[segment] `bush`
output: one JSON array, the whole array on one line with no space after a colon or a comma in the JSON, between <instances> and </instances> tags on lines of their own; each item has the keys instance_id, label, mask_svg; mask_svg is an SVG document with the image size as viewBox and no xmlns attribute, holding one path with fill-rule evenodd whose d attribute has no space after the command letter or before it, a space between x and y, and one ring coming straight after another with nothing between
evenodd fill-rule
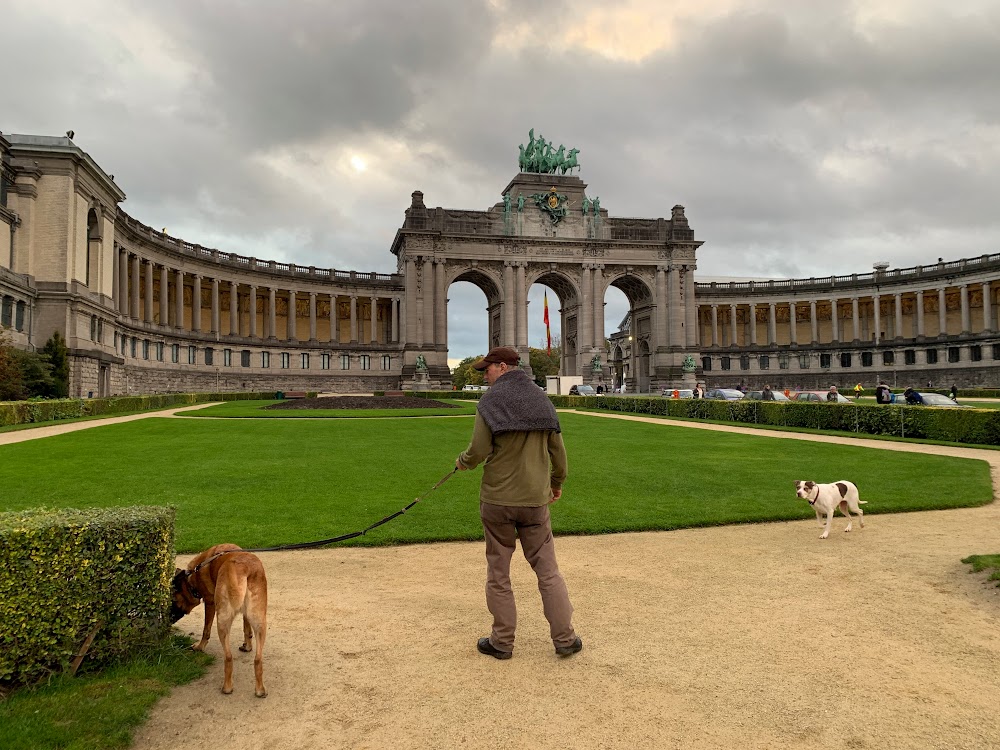
<instances>
[{"instance_id":1,"label":"bush","mask_svg":"<svg viewBox=\"0 0 1000 750\"><path fill-rule=\"evenodd\" d=\"M0 513L0 686L30 683L66 669L90 633L97 631L85 658L90 662L103 663L159 641L169 632L170 580L174 570L174 508L150 507L80 510L34 510Z\"/></svg>"}]
</instances>

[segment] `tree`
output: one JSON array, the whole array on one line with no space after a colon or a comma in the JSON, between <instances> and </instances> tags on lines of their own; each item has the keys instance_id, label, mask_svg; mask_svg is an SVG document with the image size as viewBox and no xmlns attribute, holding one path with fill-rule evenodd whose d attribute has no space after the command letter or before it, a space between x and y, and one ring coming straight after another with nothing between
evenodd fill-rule
<instances>
[{"instance_id":1,"label":"tree","mask_svg":"<svg viewBox=\"0 0 1000 750\"><path fill-rule=\"evenodd\" d=\"M41 357L51 365L51 385L48 393L38 394L58 398L64 398L68 396L69 375L68 350L65 341L59 332L56 330L41 350Z\"/></svg>"},{"instance_id":2,"label":"tree","mask_svg":"<svg viewBox=\"0 0 1000 750\"><path fill-rule=\"evenodd\" d=\"M24 380L17 351L11 345L4 329L0 328L0 401L19 400L25 398L27 394L24 385Z\"/></svg>"},{"instance_id":3,"label":"tree","mask_svg":"<svg viewBox=\"0 0 1000 750\"><path fill-rule=\"evenodd\" d=\"M529 360L535 382L543 386L546 384L546 376L555 375L559 373L561 358L561 348L558 346L553 346L551 350L551 356L548 354L546 349L529 348Z\"/></svg>"},{"instance_id":4,"label":"tree","mask_svg":"<svg viewBox=\"0 0 1000 750\"><path fill-rule=\"evenodd\" d=\"M468 384L477 385L484 385L483 373L474 369L472 366L475 362L483 358L484 354L465 358L454 368L452 376L453 386L458 390L462 390L464 386Z\"/></svg>"}]
</instances>

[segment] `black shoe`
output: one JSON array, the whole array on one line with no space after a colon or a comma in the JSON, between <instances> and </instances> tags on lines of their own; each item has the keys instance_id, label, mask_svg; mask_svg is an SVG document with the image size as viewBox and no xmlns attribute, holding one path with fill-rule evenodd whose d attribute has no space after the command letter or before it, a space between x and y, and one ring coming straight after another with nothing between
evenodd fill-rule
<instances>
[{"instance_id":1,"label":"black shoe","mask_svg":"<svg viewBox=\"0 0 1000 750\"><path fill-rule=\"evenodd\" d=\"M583 644L581 638L577 637L573 643L567 646L555 647L555 651L558 656L564 657L572 655L581 651L583 647Z\"/></svg>"},{"instance_id":2,"label":"black shoe","mask_svg":"<svg viewBox=\"0 0 1000 750\"><path fill-rule=\"evenodd\" d=\"M484 637L479 639L477 643L477 649L480 653L491 656L500 660L504 660L512 658L512 652L500 650L494 647L488 637Z\"/></svg>"}]
</instances>

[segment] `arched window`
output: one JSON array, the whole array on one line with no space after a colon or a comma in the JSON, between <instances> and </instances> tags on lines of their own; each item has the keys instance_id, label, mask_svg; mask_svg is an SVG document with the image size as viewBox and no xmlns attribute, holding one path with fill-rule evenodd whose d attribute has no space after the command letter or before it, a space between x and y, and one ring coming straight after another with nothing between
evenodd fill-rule
<instances>
[{"instance_id":1,"label":"arched window","mask_svg":"<svg viewBox=\"0 0 1000 750\"><path fill-rule=\"evenodd\" d=\"M89 287L97 284L100 252L101 248L101 231L98 213L95 208L91 208L88 213L87 228L86 253L84 275L85 284Z\"/></svg>"}]
</instances>

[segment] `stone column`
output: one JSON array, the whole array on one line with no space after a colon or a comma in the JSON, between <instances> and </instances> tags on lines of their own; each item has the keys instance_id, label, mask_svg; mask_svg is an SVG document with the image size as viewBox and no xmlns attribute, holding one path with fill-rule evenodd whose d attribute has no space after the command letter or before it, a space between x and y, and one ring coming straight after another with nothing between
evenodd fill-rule
<instances>
[{"instance_id":1,"label":"stone column","mask_svg":"<svg viewBox=\"0 0 1000 750\"><path fill-rule=\"evenodd\" d=\"M730 346L734 347L738 345L737 312L737 304L730 304Z\"/></svg>"},{"instance_id":2,"label":"stone column","mask_svg":"<svg viewBox=\"0 0 1000 750\"><path fill-rule=\"evenodd\" d=\"M416 320L417 316L416 295L416 265L413 257L407 256L405 267L405 287L406 301L405 305L406 313L404 334L406 338L407 343L412 344L417 342L417 329Z\"/></svg>"},{"instance_id":3,"label":"stone column","mask_svg":"<svg viewBox=\"0 0 1000 750\"><path fill-rule=\"evenodd\" d=\"M249 294L248 305L249 309L248 324L248 336L252 339L257 338L257 285L249 285Z\"/></svg>"},{"instance_id":4,"label":"stone column","mask_svg":"<svg viewBox=\"0 0 1000 750\"><path fill-rule=\"evenodd\" d=\"M838 309L838 298L831 298L831 312L832 334L832 341L839 342L840 339Z\"/></svg>"},{"instance_id":5,"label":"stone column","mask_svg":"<svg viewBox=\"0 0 1000 750\"><path fill-rule=\"evenodd\" d=\"M436 343L434 339L435 319L433 261L431 257L425 257L423 261L422 306L422 316L423 322L422 343L426 346L432 346ZM353 328L352 340L358 341L357 330ZM356 298L352 298L352 305L355 305Z\"/></svg>"},{"instance_id":6,"label":"stone column","mask_svg":"<svg viewBox=\"0 0 1000 750\"><path fill-rule=\"evenodd\" d=\"M330 315L330 339L331 343L340 343L340 337L338 297L336 294L330 294L330 301L331 308Z\"/></svg>"},{"instance_id":7,"label":"stone column","mask_svg":"<svg viewBox=\"0 0 1000 750\"><path fill-rule=\"evenodd\" d=\"M860 326L859 305L859 301L858 297L852 297L852 312L853 334L853 341L857 341L860 340Z\"/></svg>"},{"instance_id":8,"label":"stone column","mask_svg":"<svg viewBox=\"0 0 1000 750\"><path fill-rule=\"evenodd\" d=\"M391 335L392 343L398 343L398 335L399 325L398 325L400 313L400 300L397 296L392 299Z\"/></svg>"},{"instance_id":9,"label":"stone column","mask_svg":"<svg viewBox=\"0 0 1000 750\"><path fill-rule=\"evenodd\" d=\"M144 311L143 320L148 324L152 324L154 319L153 306L153 262L147 261L145 265L145 283L144 306Z\"/></svg>"},{"instance_id":10,"label":"stone column","mask_svg":"<svg viewBox=\"0 0 1000 750\"><path fill-rule=\"evenodd\" d=\"M140 316L140 265L141 261L138 256L133 256L132 263L132 281L131 296L130 315L133 319L138 320Z\"/></svg>"},{"instance_id":11,"label":"stone column","mask_svg":"<svg viewBox=\"0 0 1000 750\"><path fill-rule=\"evenodd\" d=\"M586 263L582 264L580 289L581 291L580 310L578 317L579 323L579 339L578 354L588 353L592 346L593 338L592 324L593 320L592 294L593 286L591 268L591 264ZM583 374L588 374L584 366Z\"/></svg>"},{"instance_id":12,"label":"stone column","mask_svg":"<svg viewBox=\"0 0 1000 750\"><path fill-rule=\"evenodd\" d=\"M359 338L358 334L357 315L357 295L350 295L350 331L351 343L357 343ZM427 278L425 274L425 287L426 289Z\"/></svg>"},{"instance_id":13,"label":"stone column","mask_svg":"<svg viewBox=\"0 0 1000 750\"><path fill-rule=\"evenodd\" d=\"M309 341L314 343L318 341L317 336L317 307L316 302L317 300L315 292L309 292Z\"/></svg>"},{"instance_id":14,"label":"stone column","mask_svg":"<svg viewBox=\"0 0 1000 750\"><path fill-rule=\"evenodd\" d=\"M605 340L604 317L604 299L603 264L595 264L593 275L593 292L592 301L594 312L594 343L595 349L600 352L605 352L604 346Z\"/></svg>"},{"instance_id":15,"label":"stone column","mask_svg":"<svg viewBox=\"0 0 1000 750\"><path fill-rule=\"evenodd\" d=\"M504 261L503 276L504 291L503 314L503 330L501 339L502 345L512 347L516 346L515 325L514 280L514 270L511 261Z\"/></svg>"},{"instance_id":16,"label":"stone column","mask_svg":"<svg viewBox=\"0 0 1000 750\"><path fill-rule=\"evenodd\" d=\"M112 301L114 309L120 310L121 289L120 272L120 247L114 242L112 256L113 260L111 264L113 273L112 282ZM12 252L10 262L12 269L14 260Z\"/></svg>"},{"instance_id":17,"label":"stone column","mask_svg":"<svg viewBox=\"0 0 1000 750\"><path fill-rule=\"evenodd\" d=\"M160 279L160 326L166 326L169 324L169 273L166 266L161 266Z\"/></svg>"},{"instance_id":18,"label":"stone column","mask_svg":"<svg viewBox=\"0 0 1000 750\"><path fill-rule=\"evenodd\" d=\"M435 266L435 341L438 347L447 350L447 302L445 286L445 261L438 261ZM372 342L376 343L376 314L375 297L373 297L372 317L373 315Z\"/></svg>"},{"instance_id":19,"label":"stone column","mask_svg":"<svg viewBox=\"0 0 1000 750\"><path fill-rule=\"evenodd\" d=\"M671 346L683 347L685 343L683 310L681 300L680 266L671 265L668 272L668 311ZM633 353L637 350L638 334L636 330L633 334L633 352L632 367L635 368L637 364ZM638 377L637 370L632 373L633 377ZM633 328L636 328L636 322L633 317Z\"/></svg>"},{"instance_id":20,"label":"stone column","mask_svg":"<svg viewBox=\"0 0 1000 750\"><path fill-rule=\"evenodd\" d=\"M176 272L175 297L175 324L177 329L184 330L184 272L178 269Z\"/></svg>"},{"instance_id":21,"label":"stone column","mask_svg":"<svg viewBox=\"0 0 1000 750\"><path fill-rule=\"evenodd\" d=\"M874 333L874 340L876 345L881 341L881 334L880 327L881 323L880 316L880 295L877 294L873 296L873 309Z\"/></svg>"},{"instance_id":22,"label":"stone column","mask_svg":"<svg viewBox=\"0 0 1000 750\"><path fill-rule=\"evenodd\" d=\"M776 303L772 302L768 304L768 313L767 342L769 346L774 346L776 343Z\"/></svg>"},{"instance_id":23,"label":"stone column","mask_svg":"<svg viewBox=\"0 0 1000 750\"><path fill-rule=\"evenodd\" d=\"M789 325L790 345L794 346L798 344L797 337L796 305L794 301L789 301Z\"/></svg>"},{"instance_id":24,"label":"stone column","mask_svg":"<svg viewBox=\"0 0 1000 750\"><path fill-rule=\"evenodd\" d=\"M817 301L814 299L810 301L810 323L811 343L815 344L819 344L817 305Z\"/></svg>"},{"instance_id":25,"label":"stone column","mask_svg":"<svg viewBox=\"0 0 1000 750\"><path fill-rule=\"evenodd\" d=\"M899 293L894 294L895 312L895 338L901 338L903 335L903 322L902 299L902 294Z\"/></svg>"},{"instance_id":26,"label":"stone column","mask_svg":"<svg viewBox=\"0 0 1000 750\"><path fill-rule=\"evenodd\" d=\"M527 323L528 307L526 280L526 269L527 263L524 261L519 261L516 266L515 279L516 288L515 292L517 300L517 320L518 346L523 348L528 346L528 327ZM582 339L581 346L585 343L586 339Z\"/></svg>"},{"instance_id":27,"label":"stone column","mask_svg":"<svg viewBox=\"0 0 1000 750\"><path fill-rule=\"evenodd\" d=\"M276 340L276 290L272 285L268 291L268 305L267 328L267 338L270 340Z\"/></svg>"},{"instance_id":28,"label":"stone column","mask_svg":"<svg viewBox=\"0 0 1000 750\"><path fill-rule=\"evenodd\" d=\"M916 304L917 326L917 336L925 336L924 310L923 289L916 292Z\"/></svg>"},{"instance_id":29,"label":"stone column","mask_svg":"<svg viewBox=\"0 0 1000 750\"><path fill-rule=\"evenodd\" d=\"M947 332L947 321L946 298L946 291L945 287L938 288L939 314L939 335L945 335Z\"/></svg>"},{"instance_id":30,"label":"stone column","mask_svg":"<svg viewBox=\"0 0 1000 750\"><path fill-rule=\"evenodd\" d=\"M990 281L982 284L983 310L983 330L989 332L994 330L994 322L992 308L992 294Z\"/></svg>"},{"instance_id":31,"label":"stone column","mask_svg":"<svg viewBox=\"0 0 1000 750\"><path fill-rule=\"evenodd\" d=\"M695 297L694 266L686 266L684 276L684 301L685 325L686 329L685 342L687 348L695 348L699 346L698 331L699 322Z\"/></svg>"},{"instance_id":32,"label":"stone column","mask_svg":"<svg viewBox=\"0 0 1000 750\"><path fill-rule=\"evenodd\" d=\"M118 292L118 309L122 316L128 316L129 306L128 258L128 253L123 248L119 248L119 266L118 279L119 283Z\"/></svg>"},{"instance_id":33,"label":"stone column","mask_svg":"<svg viewBox=\"0 0 1000 750\"><path fill-rule=\"evenodd\" d=\"M967 283L959 286L960 295L961 317L961 334L967 334L971 332L970 313L969 307L968 290Z\"/></svg>"},{"instance_id":34,"label":"stone column","mask_svg":"<svg viewBox=\"0 0 1000 750\"><path fill-rule=\"evenodd\" d=\"M750 345L755 346L757 342L756 319L756 303L750 303L749 306Z\"/></svg>"},{"instance_id":35,"label":"stone column","mask_svg":"<svg viewBox=\"0 0 1000 750\"><path fill-rule=\"evenodd\" d=\"M658 348L664 348L672 345L669 332L667 289L667 279L668 267L664 265L658 265L656 269L656 277L655 286L656 304L654 313L655 317L655 341Z\"/></svg>"},{"instance_id":36,"label":"stone column","mask_svg":"<svg viewBox=\"0 0 1000 750\"><path fill-rule=\"evenodd\" d=\"M712 331L711 346L716 348L719 344L718 310L718 304L711 304L711 311Z\"/></svg>"},{"instance_id":37,"label":"stone column","mask_svg":"<svg viewBox=\"0 0 1000 750\"><path fill-rule=\"evenodd\" d=\"M229 336L240 336L239 301L238 284L234 281L230 281L230 317Z\"/></svg>"},{"instance_id":38,"label":"stone column","mask_svg":"<svg viewBox=\"0 0 1000 750\"><path fill-rule=\"evenodd\" d=\"M220 332L220 321L221 317L220 304L220 295L219 280L217 277L213 277L211 285L211 333L217 336Z\"/></svg>"},{"instance_id":39,"label":"stone column","mask_svg":"<svg viewBox=\"0 0 1000 750\"><path fill-rule=\"evenodd\" d=\"M371 320L370 343L374 344L378 344L377 331L377 296L370 296L370 316ZM440 335L436 338L441 344L442 338ZM443 267L443 263L438 265ZM441 317L436 315L436 318Z\"/></svg>"},{"instance_id":40,"label":"stone column","mask_svg":"<svg viewBox=\"0 0 1000 750\"><path fill-rule=\"evenodd\" d=\"M293 289L288 291L288 310L286 318L286 334L288 342L297 341L297 316L296 293Z\"/></svg>"},{"instance_id":41,"label":"stone column","mask_svg":"<svg viewBox=\"0 0 1000 750\"><path fill-rule=\"evenodd\" d=\"M201 331L201 274L194 274L193 278L192 295L192 331L197 332Z\"/></svg>"}]
</instances>

